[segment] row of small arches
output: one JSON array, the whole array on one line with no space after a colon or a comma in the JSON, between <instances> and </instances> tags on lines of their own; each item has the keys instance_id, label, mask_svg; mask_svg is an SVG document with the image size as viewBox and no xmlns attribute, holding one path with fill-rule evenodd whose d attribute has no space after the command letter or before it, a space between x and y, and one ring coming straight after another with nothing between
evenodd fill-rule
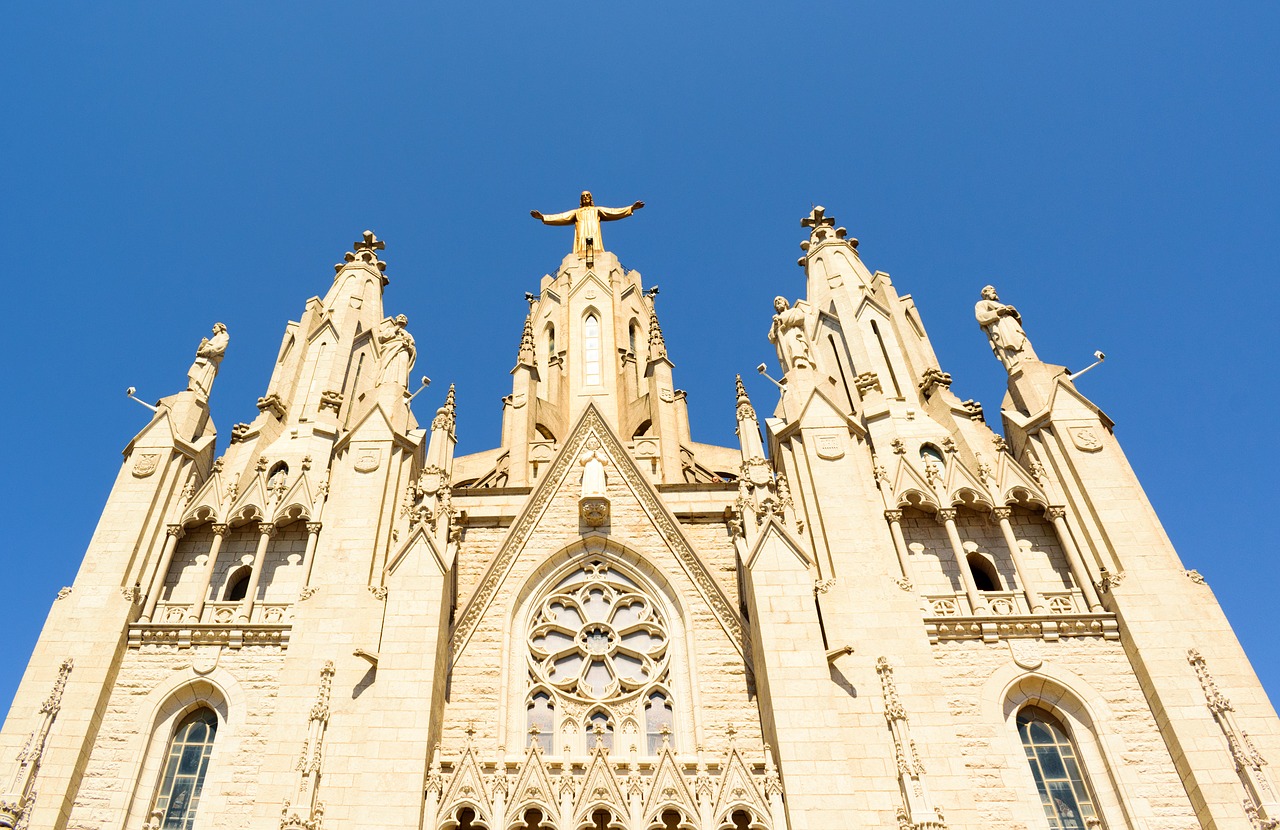
<instances>
[{"instance_id":1,"label":"row of small arches","mask_svg":"<svg viewBox=\"0 0 1280 830\"><path fill-rule=\"evenodd\" d=\"M626 821L617 817L610 809L600 808L593 811L586 821L578 823L574 830L629 830ZM669 808L664 810L647 826L646 830L697 830L698 825L683 814L679 809ZM485 823L472 807L462 807L456 811L456 815L440 825L440 830L490 830L490 825ZM518 823L510 826L509 830L559 830L556 824L550 822L542 809L531 807L524 810ZM731 812L715 830L765 830L766 826L753 818L750 812L744 809L738 809Z\"/></svg>"}]
</instances>

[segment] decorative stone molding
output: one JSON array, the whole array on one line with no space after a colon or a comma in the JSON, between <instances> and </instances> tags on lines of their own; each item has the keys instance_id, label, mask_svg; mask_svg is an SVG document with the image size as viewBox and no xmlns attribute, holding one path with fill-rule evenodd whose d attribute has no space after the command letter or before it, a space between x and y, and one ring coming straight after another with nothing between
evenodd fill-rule
<instances>
[{"instance_id":1,"label":"decorative stone molding","mask_svg":"<svg viewBox=\"0 0 1280 830\"><path fill-rule=\"evenodd\" d=\"M1009 446L1003 436L997 435L993 435L992 442L993 446L997 452L1009 452Z\"/></svg>"},{"instance_id":2,"label":"decorative stone molding","mask_svg":"<svg viewBox=\"0 0 1280 830\"><path fill-rule=\"evenodd\" d=\"M141 590L139 585L120 588L122 597L131 604L137 603L142 598Z\"/></svg>"},{"instance_id":3,"label":"decorative stone molding","mask_svg":"<svg viewBox=\"0 0 1280 830\"><path fill-rule=\"evenodd\" d=\"M72 658L66 658L61 664L51 692L42 703L38 711L42 717L39 725L30 735L17 757L18 767L7 791L0 796L0 828L23 830L28 826L29 815L28 811L36 796L36 782L49 732L61 708L61 699L74 664Z\"/></svg>"},{"instance_id":4,"label":"decorative stone molding","mask_svg":"<svg viewBox=\"0 0 1280 830\"><path fill-rule=\"evenodd\" d=\"M889 509L884 511L884 516L887 521L892 522L901 522L903 515L903 511L899 509Z\"/></svg>"},{"instance_id":5,"label":"decorative stone molding","mask_svg":"<svg viewBox=\"0 0 1280 830\"><path fill-rule=\"evenodd\" d=\"M1087 637L1100 637L1106 640L1119 640L1119 626L1113 614L1055 614L1051 616L1021 615L999 616L995 615L965 616L940 613L935 603L934 615L925 619L926 632L931 643L956 640L980 640L991 643L1012 639L1032 638L1051 642L1064 638Z\"/></svg>"},{"instance_id":6,"label":"decorative stone molding","mask_svg":"<svg viewBox=\"0 0 1280 830\"><path fill-rule=\"evenodd\" d=\"M997 507L992 510L993 517L1000 521L1011 520L1013 512L1011 507Z\"/></svg>"},{"instance_id":7,"label":"decorative stone molding","mask_svg":"<svg viewBox=\"0 0 1280 830\"><path fill-rule=\"evenodd\" d=\"M318 592L318 588L310 586L302 588L299 594L299 601L303 601L307 600L313 596Z\"/></svg>"},{"instance_id":8,"label":"decorative stone molding","mask_svg":"<svg viewBox=\"0 0 1280 830\"><path fill-rule=\"evenodd\" d=\"M1126 576L1126 572L1122 571L1112 573L1103 566L1100 570L1100 579L1093 584L1099 593L1109 593L1111 589L1120 584Z\"/></svg>"},{"instance_id":9,"label":"decorative stone molding","mask_svg":"<svg viewBox=\"0 0 1280 830\"><path fill-rule=\"evenodd\" d=\"M181 524L170 524L166 526L166 535L180 539L185 535L185 530Z\"/></svg>"},{"instance_id":10,"label":"decorative stone molding","mask_svg":"<svg viewBox=\"0 0 1280 830\"><path fill-rule=\"evenodd\" d=\"M911 732L908 716L897 691L892 665L882 656L877 659L876 671L881 680L886 719L894 745L896 763L903 803L897 811L898 826L912 830L945 830L946 826L939 811L931 803L924 778L926 771Z\"/></svg>"},{"instance_id":11,"label":"decorative stone molding","mask_svg":"<svg viewBox=\"0 0 1280 830\"><path fill-rule=\"evenodd\" d=\"M1255 826L1263 830L1275 830L1280 824L1275 791L1263 767L1268 764L1247 735L1236 723L1232 703L1219 689L1202 656L1196 648L1188 649L1187 657L1203 689L1208 707L1225 738L1235 764L1235 769L1245 789L1247 797L1244 803L1245 812Z\"/></svg>"},{"instance_id":12,"label":"decorative stone molding","mask_svg":"<svg viewBox=\"0 0 1280 830\"><path fill-rule=\"evenodd\" d=\"M1200 585L1206 584L1206 581L1203 575L1196 569L1184 570L1184 575L1193 582Z\"/></svg>"},{"instance_id":13,"label":"decorative stone molding","mask_svg":"<svg viewBox=\"0 0 1280 830\"><path fill-rule=\"evenodd\" d=\"M213 534L217 536L224 536L229 532L230 528L229 524L225 523L213 523L210 527Z\"/></svg>"},{"instance_id":14,"label":"decorative stone molding","mask_svg":"<svg viewBox=\"0 0 1280 830\"><path fill-rule=\"evenodd\" d=\"M855 380L855 386L858 392L864 396L870 391L883 392L878 374L871 371L867 371L858 375Z\"/></svg>"},{"instance_id":15,"label":"decorative stone molding","mask_svg":"<svg viewBox=\"0 0 1280 830\"><path fill-rule=\"evenodd\" d=\"M904 455L906 451L905 442L900 438L893 438L890 443L893 452L898 455Z\"/></svg>"},{"instance_id":16,"label":"decorative stone molding","mask_svg":"<svg viewBox=\"0 0 1280 830\"><path fill-rule=\"evenodd\" d=\"M73 591L72 586L65 586L58 590L55 601L64 599L70 595Z\"/></svg>"},{"instance_id":17,"label":"decorative stone molding","mask_svg":"<svg viewBox=\"0 0 1280 830\"><path fill-rule=\"evenodd\" d=\"M936 519L938 523L944 523L955 520L957 516L957 508L942 508L936 511Z\"/></svg>"},{"instance_id":18,"label":"decorative stone molding","mask_svg":"<svg viewBox=\"0 0 1280 830\"><path fill-rule=\"evenodd\" d=\"M344 401L344 396L339 392L335 390L324 390L321 394L318 406L319 411L329 410L336 414L339 412Z\"/></svg>"},{"instance_id":19,"label":"decorative stone molding","mask_svg":"<svg viewBox=\"0 0 1280 830\"><path fill-rule=\"evenodd\" d=\"M985 416L982 404L972 399L967 399L960 404L965 411L970 419L978 422L985 423Z\"/></svg>"},{"instance_id":20,"label":"decorative stone molding","mask_svg":"<svg viewBox=\"0 0 1280 830\"><path fill-rule=\"evenodd\" d=\"M268 411L279 420L284 420L286 412L286 406L280 398L278 394L273 393L259 398L257 402L257 407L260 412L264 411Z\"/></svg>"},{"instance_id":21,"label":"decorative stone molding","mask_svg":"<svg viewBox=\"0 0 1280 830\"><path fill-rule=\"evenodd\" d=\"M902 590L909 593L915 590L912 580L907 577L894 577L893 580L896 585Z\"/></svg>"},{"instance_id":22,"label":"decorative stone molding","mask_svg":"<svg viewBox=\"0 0 1280 830\"><path fill-rule=\"evenodd\" d=\"M815 592L821 594L825 594L835 585L837 581L835 577L830 577L815 582Z\"/></svg>"},{"instance_id":23,"label":"decorative stone molding","mask_svg":"<svg viewBox=\"0 0 1280 830\"><path fill-rule=\"evenodd\" d=\"M380 601L384 601L388 595L388 588L385 586L369 586L368 589L370 593L374 596L374 598Z\"/></svg>"},{"instance_id":24,"label":"decorative stone molding","mask_svg":"<svg viewBox=\"0 0 1280 830\"><path fill-rule=\"evenodd\" d=\"M296 775L292 795L283 802L280 830L321 830L325 806L317 799L323 758L323 744L330 716L330 705L333 677L335 673L333 661L327 659L321 670L321 677L316 699L310 711L308 731L295 767Z\"/></svg>"},{"instance_id":25,"label":"decorative stone molding","mask_svg":"<svg viewBox=\"0 0 1280 830\"><path fill-rule=\"evenodd\" d=\"M130 626L128 636L128 647L132 649L149 648L183 650L200 646L220 646L235 650L245 647L265 647L278 650L287 648L292 625L283 623L221 624L178 624L158 622L154 623L138 623Z\"/></svg>"},{"instance_id":26,"label":"decorative stone molding","mask_svg":"<svg viewBox=\"0 0 1280 830\"><path fill-rule=\"evenodd\" d=\"M651 816L673 807L695 824L680 826L719 827L722 820L740 809L750 817L750 827L771 830L785 828L780 779L770 751L765 746L762 761L750 761L731 738L726 751L717 758L698 747L695 764L686 756L677 756L666 741L653 760L615 759L601 741L590 752L588 761L547 756L535 740L518 763L502 753L490 758L480 755L470 734L456 753L446 753L437 744L425 781L426 801L422 826L434 830L464 806L476 811L476 821L488 827L522 826L522 814L532 806L543 812L543 819L557 827L596 826L589 816L603 806L628 827L631 815Z\"/></svg>"},{"instance_id":27,"label":"decorative stone molding","mask_svg":"<svg viewBox=\"0 0 1280 830\"><path fill-rule=\"evenodd\" d=\"M242 442L250 430L251 424L241 422L233 425L230 440L230 444Z\"/></svg>"},{"instance_id":28,"label":"decorative stone molding","mask_svg":"<svg viewBox=\"0 0 1280 830\"><path fill-rule=\"evenodd\" d=\"M940 387L944 389L949 389L952 383L952 377L949 373L943 372L937 368L930 368L925 370L918 384L918 387L924 397L928 398L933 393L934 389Z\"/></svg>"}]
</instances>

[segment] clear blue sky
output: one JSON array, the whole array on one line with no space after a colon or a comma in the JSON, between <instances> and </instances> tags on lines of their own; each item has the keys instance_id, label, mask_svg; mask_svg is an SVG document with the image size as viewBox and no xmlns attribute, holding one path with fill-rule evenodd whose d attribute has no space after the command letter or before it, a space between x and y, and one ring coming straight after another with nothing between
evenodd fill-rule
<instances>
[{"instance_id":1,"label":"clear blue sky","mask_svg":"<svg viewBox=\"0 0 1280 830\"><path fill-rule=\"evenodd\" d=\"M220 319L233 337L212 401L221 436L256 413L286 321L331 283L333 265L366 227L387 240L387 312L407 314L420 350L418 368L437 383L419 398L419 418L433 411L451 380L458 384L461 452L494 447L525 308L523 297L570 247L569 231L537 225L527 212L566 210L587 187L606 205L647 200L639 216L606 228L606 243L661 292L659 307L679 386L688 390L696 440L733 444L733 373L747 374L758 406L772 407L772 389L750 370L773 353L765 338L774 294L800 295L799 220L817 202L860 239L864 260L915 297L954 391L998 411L1004 378L971 314L985 282L1020 309L1040 356L1079 369L1099 347L1110 359L1079 384L1117 423L1117 434L1187 565L1205 573L1275 699L1280 683L1272 610L1280 579L1276 542L1277 298L1274 238L1279 217L1277 4L1138 4L544 4L339 7L333 4L16 4L6 10L3 62L4 247L10 257L3 345L3 482L0 537L7 587L0 653L0 712L6 708L57 589L71 583L127 443L149 414L122 394L132 384L149 400L180 390L197 341Z\"/></svg>"}]
</instances>

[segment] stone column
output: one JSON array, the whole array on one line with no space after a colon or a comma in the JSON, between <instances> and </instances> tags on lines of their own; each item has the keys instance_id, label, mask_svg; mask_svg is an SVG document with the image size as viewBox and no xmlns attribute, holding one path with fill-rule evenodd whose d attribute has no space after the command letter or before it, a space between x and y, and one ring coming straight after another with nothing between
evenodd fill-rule
<instances>
[{"instance_id":1,"label":"stone column","mask_svg":"<svg viewBox=\"0 0 1280 830\"><path fill-rule=\"evenodd\" d=\"M1045 613L1045 602L1042 594L1036 586L1023 559L1023 552L1014 533L1010 520L1012 515L1012 507L996 507L993 511L1012 559L1020 586L1025 594L1028 607L1034 614Z\"/></svg>"},{"instance_id":2,"label":"stone column","mask_svg":"<svg viewBox=\"0 0 1280 830\"><path fill-rule=\"evenodd\" d=\"M967 558L958 531L956 520L957 512L956 508L942 508L937 511L937 520L944 525L969 602L972 615L987 613L987 607L977 587L968 565Z\"/></svg>"},{"instance_id":3,"label":"stone column","mask_svg":"<svg viewBox=\"0 0 1280 830\"><path fill-rule=\"evenodd\" d=\"M1065 520L1065 506L1051 506L1045 510L1045 515L1053 524L1060 543L1066 555L1073 577L1080 588L1091 613L1104 611L1091 577L1075 544Z\"/></svg>"},{"instance_id":4,"label":"stone column","mask_svg":"<svg viewBox=\"0 0 1280 830\"><path fill-rule=\"evenodd\" d=\"M147 592L146 601L141 619L142 622L151 622L162 591L177 543L181 539L185 532L181 524L169 524L167 528L167 535L158 565L153 575Z\"/></svg>"},{"instance_id":5,"label":"stone column","mask_svg":"<svg viewBox=\"0 0 1280 830\"><path fill-rule=\"evenodd\" d=\"M902 510L884 510L884 515L889 524L894 547L901 567L903 578L908 586L913 585L907 547L901 526Z\"/></svg>"},{"instance_id":6,"label":"stone column","mask_svg":"<svg viewBox=\"0 0 1280 830\"><path fill-rule=\"evenodd\" d=\"M314 564L314 557L318 542L318 536L322 527L321 521L306 522L306 527L308 535L304 557L305 569L300 592L305 592L310 583L310 578Z\"/></svg>"},{"instance_id":7,"label":"stone column","mask_svg":"<svg viewBox=\"0 0 1280 830\"><path fill-rule=\"evenodd\" d=\"M225 536L229 529L229 525L222 523L217 523L210 525L214 536L209 554L199 581L201 589L188 614L187 621L193 623L199 623L206 602L215 565Z\"/></svg>"},{"instance_id":8,"label":"stone column","mask_svg":"<svg viewBox=\"0 0 1280 830\"><path fill-rule=\"evenodd\" d=\"M270 522L259 522L259 529L260 535L245 596L242 602L238 616L238 622L248 623L251 617L260 578L270 540L275 535L276 529L275 524Z\"/></svg>"}]
</instances>

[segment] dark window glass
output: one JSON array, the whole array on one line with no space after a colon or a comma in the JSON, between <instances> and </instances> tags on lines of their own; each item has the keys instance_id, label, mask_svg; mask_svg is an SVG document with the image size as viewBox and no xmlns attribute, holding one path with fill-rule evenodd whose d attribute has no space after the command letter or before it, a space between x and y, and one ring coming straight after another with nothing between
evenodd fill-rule
<instances>
[{"instance_id":1,"label":"dark window glass","mask_svg":"<svg viewBox=\"0 0 1280 830\"><path fill-rule=\"evenodd\" d=\"M161 830L191 830L194 823L200 797L217 729L216 715L208 709L198 709L182 721L171 743L154 809L163 815Z\"/></svg>"},{"instance_id":2,"label":"dark window glass","mask_svg":"<svg viewBox=\"0 0 1280 830\"><path fill-rule=\"evenodd\" d=\"M1074 745L1061 723L1052 714L1033 706L1022 709L1017 716L1017 725L1045 815L1052 830L1085 830L1087 819L1094 817L1096 812L1079 763Z\"/></svg>"}]
</instances>

